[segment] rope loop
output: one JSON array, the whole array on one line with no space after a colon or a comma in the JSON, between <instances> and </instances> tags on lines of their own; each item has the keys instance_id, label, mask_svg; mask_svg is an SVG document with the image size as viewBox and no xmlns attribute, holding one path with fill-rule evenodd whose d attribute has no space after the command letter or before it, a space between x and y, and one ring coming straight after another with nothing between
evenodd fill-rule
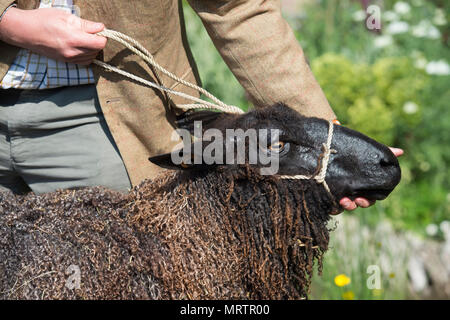
<instances>
[{"instance_id":1,"label":"rope loop","mask_svg":"<svg viewBox=\"0 0 450 320\"><path fill-rule=\"evenodd\" d=\"M185 110L202 108L211 109L217 109L224 112L241 114L245 112L236 106L228 105L224 103L206 90L196 85L182 79L167 70L156 62L152 54L136 40L124 34L114 30L105 29L97 34L98 35L106 37L120 43L137 55L158 71L179 83L195 90L209 98L213 101L213 103L184 93L173 90L165 86L161 79L159 84L141 78L99 60L94 60L93 63L100 66L109 71L112 71L148 86L159 89L169 94L176 95L189 100L199 103L199 105L195 104L179 104L178 107Z\"/></svg>"},{"instance_id":2,"label":"rope loop","mask_svg":"<svg viewBox=\"0 0 450 320\"><path fill-rule=\"evenodd\" d=\"M158 89L166 93L171 101L170 95L175 95L197 103L191 104L177 104L178 107L185 110L196 109L216 109L226 113L242 114L245 112L236 106L228 105L224 103L206 90L196 85L182 79L167 70L156 62L152 54L142 45L136 40L120 32L104 28L106 29L96 34L116 41L120 43L147 62L155 73L156 77L160 84L147 80L118 68L99 60L94 60L93 63L103 68L107 71L114 72L147 86ZM320 171L315 176L297 175L292 176L284 175L279 176L280 179L310 180L313 179L318 183L323 185L330 195L332 195L325 179L329 162L330 154L338 152L331 148L334 126L332 120L329 123L328 137L326 143L323 143L323 153L319 158ZM158 71L175 81L190 88L194 89L207 97L214 102L211 102L171 89L164 85L164 84L157 72Z\"/></svg>"},{"instance_id":3,"label":"rope loop","mask_svg":"<svg viewBox=\"0 0 450 320\"><path fill-rule=\"evenodd\" d=\"M327 141L322 145L323 153L319 158L319 162L320 170L317 174L312 176L300 175L296 175L292 176L288 175L282 175L278 177L281 179L308 180L314 180L318 183L323 185L327 192L332 195L329 187L325 180L330 159L331 154L337 153L337 151L331 148L331 145L334 132L334 123L331 121L329 121L329 125Z\"/></svg>"}]
</instances>

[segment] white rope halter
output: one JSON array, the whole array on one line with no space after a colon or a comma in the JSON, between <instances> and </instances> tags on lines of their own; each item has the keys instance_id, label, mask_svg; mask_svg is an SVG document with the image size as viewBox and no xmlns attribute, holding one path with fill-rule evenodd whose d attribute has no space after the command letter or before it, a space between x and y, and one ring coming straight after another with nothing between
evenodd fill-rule
<instances>
[{"instance_id":1,"label":"white rope halter","mask_svg":"<svg viewBox=\"0 0 450 320\"><path fill-rule=\"evenodd\" d=\"M115 72L135 81L150 87L156 88L167 93L168 97L171 102L170 95L175 95L196 102L195 104L179 104L176 106L184 110L195 109L216 109L227 113L244 114L243 110L235 106L225 104L206 90L196 85L186 81L178 77L167 70L156 62L150 52L136 40L124 34L117 31L106 29L96 34L115 40L120 43L147 62L152 68L160 84L147 80L106 63L95 59L93 63L102 67L108 71ZM319 158L318 164L320 168L319 172L315 175L310 176L302 175L297 175L293 176L283 175L279 176L280 179L309 180L313 179L318 183L323 185L330 195L332 195L328 186L325 180L330 156L337 151L331 148L334 126L330 120L327 142L323 144L323 152ZM211 99L214 103L180 92L166 87L157 72L158 71L179 83L196 90L200 93Z\"/></svg>"},{"instance_id":2,"label":"white rope halter","mask_svg":"<svg viewBox=\"0 0 450 320\"><path fill-rule=\"evenodd\" d=\"M337 150L331 149L331 145L334 131L334 125L332 121L329 121L328 137L326 143L322 143L323 152L319 158L318 168L320 166L319 172L315 175L310 176L304 175L296 175L292 176L288 175L279 175L280 179L285 179L306 180L314 180L318 183L323 185L331 196L331 192L328 185L325 180L329 162L332 153L337 153Z\"/></svg>"}]
</instances>

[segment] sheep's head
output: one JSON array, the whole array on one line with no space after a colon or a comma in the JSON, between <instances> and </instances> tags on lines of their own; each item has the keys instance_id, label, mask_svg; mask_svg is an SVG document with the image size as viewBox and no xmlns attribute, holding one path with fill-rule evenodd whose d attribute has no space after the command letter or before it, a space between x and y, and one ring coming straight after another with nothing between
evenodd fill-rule
<instances>
[{"instance_id":1,"label":"sheep's head","mask_svg":"<svg viewBox=\"0 0 450 320\"><path fill-rule=\"evenodd\" d=\"M341 126L331 126L334 131L330 134L330 124L325 120L304 117L281 103L273 106L251 111L245 114L222 114L208 111L188 112L179 117L178 124L184 131L179 133L190 142L172 153L149 158L152 162L166 168L184 170L186 174L175 175L177 186L182 185L183 194L191 195L196 208L195 216L213 216L224 223L207 225L204 232L198 232L198 225L195 226L195 234L210 235L212 240L225 239L233 244L228 246L217 263L205 264L205 268L218 265L230 265L238 255L246 264L241 273L237 272L236 276L246 280L245 286L252 298L265 299L299 298L307 295L315 261L321 270L323 253L328 249L329 233L328 224L329 214L340 210L336 200L344 196L356 197L361 196L371 199L384 199L394 188L400 180L400 168L396 158L387 147L357 132ZM314 181L300 181L290 178L299 175L314 176L324 168L325 161L320 156L324 154L330 154L325 180L333 197ZM216 204L221 210L211 211L208 196L206 201L196 191L199 186L224 201ZM335 153L324 152L323 144L332 136L331 145L324 150L335 149ZM204 139L191 144L190 139L191 132ZM269 167L277 170L271 175L264 177L270 171L263 171ZM239 158L239 151L245 155ZM209 268L207 274L213 274Z\"/></svg>"},{"instance_id":2,"label":"sheep's head","mask_svg":"<svg viewBox=\"0 0 450 320\"><path fill-rule=\"evenodd\" d=\"M219 167L228 166L235 166L239 158L237 153L240 140L245 140L245 164L249 164L251 151L249 135L243 136L227 134L227 129L242 129L243 133L251 129L257 132L257 147L259 154L267 155L278 162L274 174L282 176L295 176L300 175L311 176L317 173L321 164L320 158L323 153L323 143L327 141L329 133L329 123L323 119L305 117L283 104L277 104L273 106L254 110L242 115L235 115L204 111L186 113L178 119L179 126L193 133L195 128L202 124L198 131L203 135L213 128L213 137L190 145L182 151L150 158L151 162L166 168L188 170L215 170ZM326 176L326 180L331 192L337 200L345 196L352 198L364 197L370 200L380 200L386 198L399 182L401 174L398 161L389 148L358 132L335 124L331 146L336 152L330 155ZM217 137L220 133L224 137L221 141L223 154L217 151ZM267 167L267 158L263 164L259 157L256 162L250 164L256 167ZM183 161L175 163L173 155L183 156ZM232 152L231 163L226 161ZM233 150L226 147L234 144ZM194 161L196 154L200 161Z\"/></svg>"}]
</instances>

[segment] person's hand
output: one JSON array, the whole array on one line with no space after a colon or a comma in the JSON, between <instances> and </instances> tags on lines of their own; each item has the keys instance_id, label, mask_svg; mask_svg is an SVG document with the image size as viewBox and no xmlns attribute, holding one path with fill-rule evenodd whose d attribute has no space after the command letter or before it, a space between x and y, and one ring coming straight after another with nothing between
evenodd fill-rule
<instances>
[{"instance_id":1,"label":"person's hand","mask_svg":"<svg viewBox=\"0 0 450 320\"><path fill-rule=\"evenodd\" d=\"M350 211L355 210L358 206L363 208L367 208L375 203L375 201L370 201L367 199L361 197L355 198L355 200L354 201L346 197L345 197L341 199L339 203L343 209ZM401 149L395 148L390 148L392 152L393 152L395 156L400 157L405 152Z\"/></svg>"},{"instance_id":2,"label":"person's hand","mask_svg":"<svg viewBox=\"0 0 450 320\"><path fill-rule=\"evenodd\" d=\"M107 38L95 35L104 29L104 24L81 19L60 9L52 8L29 10L22 10L15 8L11 8L5 14L0 23L0 40L19 47L28 49L34 52L56 60L85 65L90 64L101 50L106 46Z\"/></svg>"}]
</instances>

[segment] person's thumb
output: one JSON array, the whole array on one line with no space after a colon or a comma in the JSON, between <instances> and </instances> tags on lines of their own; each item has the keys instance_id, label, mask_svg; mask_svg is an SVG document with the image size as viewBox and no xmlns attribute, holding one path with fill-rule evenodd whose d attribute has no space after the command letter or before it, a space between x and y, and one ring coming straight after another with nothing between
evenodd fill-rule
<instances>
[{"instance_id":1,"label":"person's thumb","mask_svg":"<svg viewBox=\"0 0 450 320\"><path fill-rule=\"evenodd\" d=\"M403 150L399 148L389 147L389 148L393 153L396 157L399 157L403 155L404 153L404 151Z\"/></svg>"},{"instance_id":2,"label":"person's thumb","mask_svg":"<svg viewBox=\"0 0 450 320\"><path fill-rule=\"evenodd\" d=\"M95 22L87 20L81 19L81 28L84 32L88 33L93 34L97 33L101 31L105 28L104 24L99 22Z\"/></svg>"}]
</instances>

